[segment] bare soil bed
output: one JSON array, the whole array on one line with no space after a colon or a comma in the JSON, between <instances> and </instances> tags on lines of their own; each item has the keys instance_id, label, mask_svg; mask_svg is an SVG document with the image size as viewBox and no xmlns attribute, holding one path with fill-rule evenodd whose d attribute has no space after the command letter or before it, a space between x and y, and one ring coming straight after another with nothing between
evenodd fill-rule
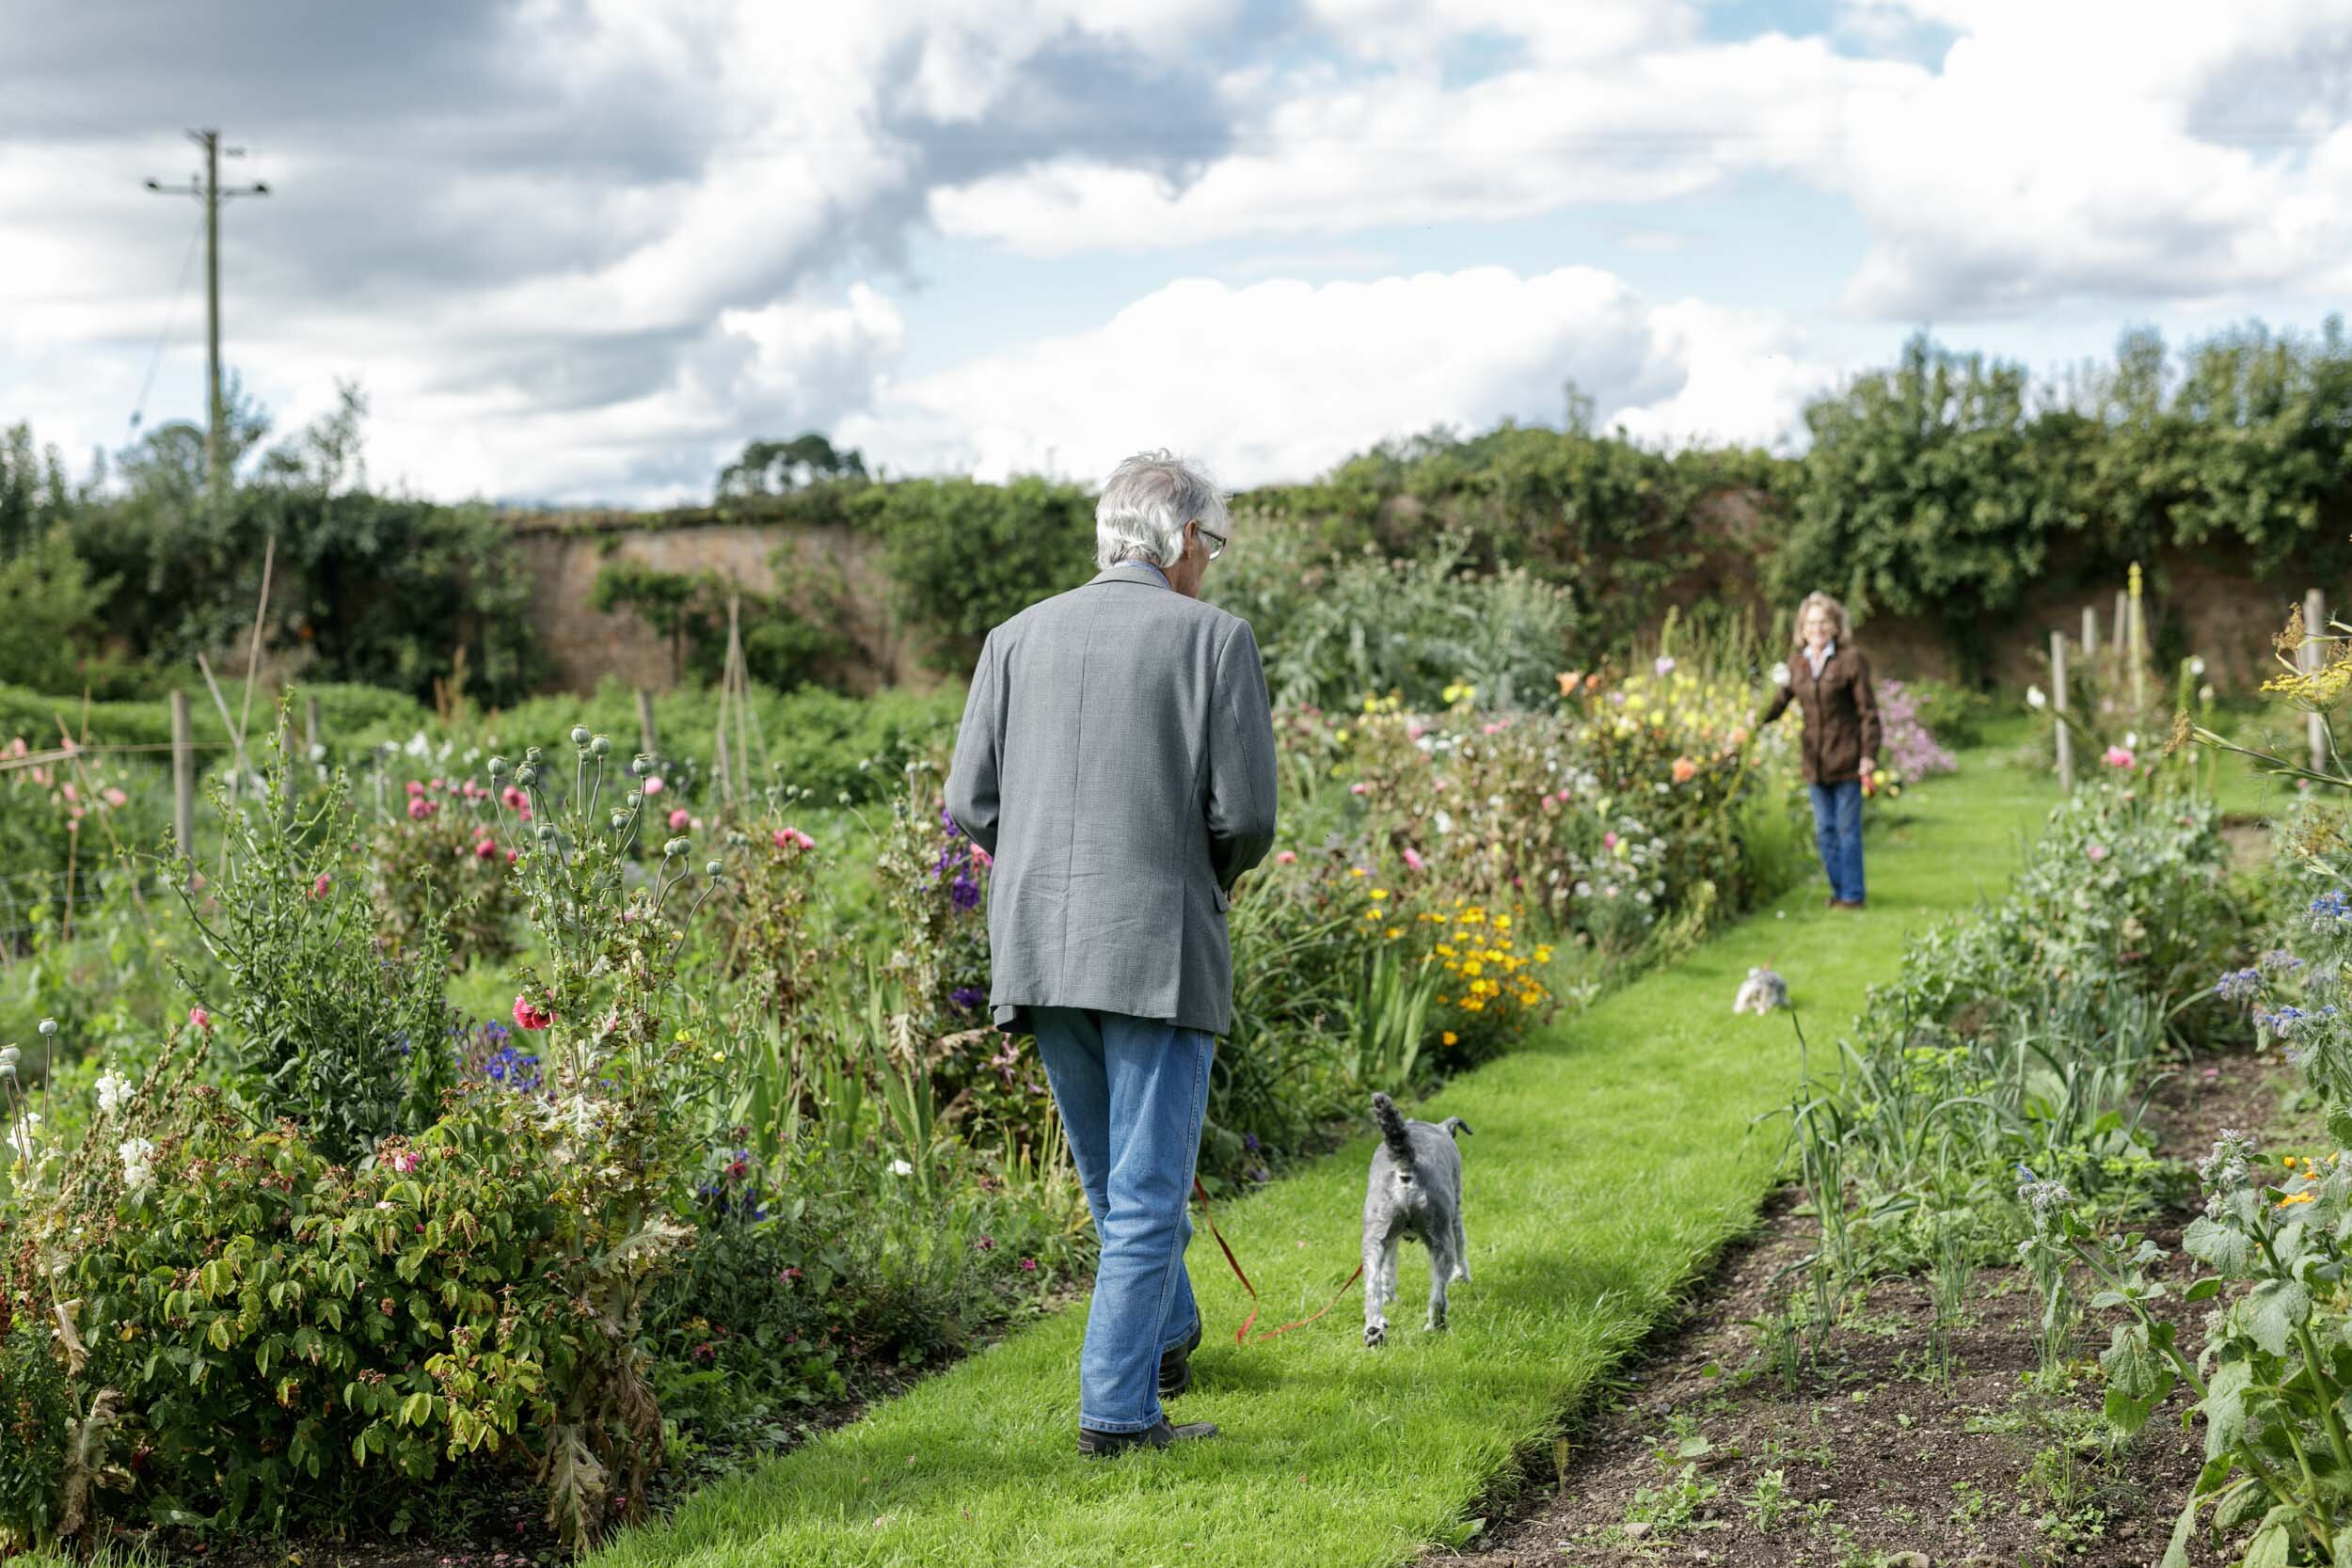
<instances>
[{"instance_id":1,"label":"bare soil bed","mask_svg":"<svg viewBox=\"0 0 2352 1568\"><path fill-rule=\"evenodd\" d=\"M2095 1353L2106 1342L2103 1323L2085 1329L2082 1375L2058 1391L2033 1388L2040 1301L2017 1267L1980 1270L1964 1323L1952 1334L1953 1368L1939 1378L1929 1348L1932 1308L1921 1281L1881 1281L1828 1332L1822 1355L1788 1386L1772 1339L1788 1282L1774 1277L1811 1249L1816 1228L1788 1189L1768 1202L1756 1234L1728 1251L1682 1313L1567 1428L1566 1456L1539 1454L1465 1549L1432 1553L1423 1563L1503 1568L1688 1563L1740 1568L1815 1563L1854 1568L2064 1564L2121 1568L2157 1562L2201 1463L2201 1433L2180 1425L2189 1396L2179 1390L2121 1453L2102 1443ZM2164 1153L2194 1159L2225 1125L2289 1136L2281 1106L2285 1069L2241 1053L2201 1059L2158 1087L2156 1108ZM2182 1313L2182 1345L2193 1355L2201 1343L2201 1307ZM2174 1250L2185 1213L2149 1227L2150 1238ZM2195 1565L2235 1560L2205 1545L2201 1535L2189 1553ZM2177 1255L2164 1265L2167 1280L2185 1283L2191 1272Z\"/></svg>"}]
</instances>

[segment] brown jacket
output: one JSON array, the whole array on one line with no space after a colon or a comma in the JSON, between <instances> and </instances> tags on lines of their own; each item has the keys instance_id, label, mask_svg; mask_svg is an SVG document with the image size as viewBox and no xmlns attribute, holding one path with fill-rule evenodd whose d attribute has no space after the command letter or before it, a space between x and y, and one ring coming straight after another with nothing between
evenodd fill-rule
<instances>
[{"instance_id":1,"label":"brown jacket","mask_svg":"<svg viewBox=\"0 0 2352 1568\"><path fill-rule=\"evenodd\" d=\"M1795 700L1804 715L1801 753L1803 778L1806 784L1834 784L1858 778L1866 764L1874 761L1882 741L1881 722L1867 660L1856 647L1841 643L1835 645L1817 680L1802 647L1788 659L1789 684L1782 687L1761 721L1770 724Z\"/></svg>"}]
</instances>

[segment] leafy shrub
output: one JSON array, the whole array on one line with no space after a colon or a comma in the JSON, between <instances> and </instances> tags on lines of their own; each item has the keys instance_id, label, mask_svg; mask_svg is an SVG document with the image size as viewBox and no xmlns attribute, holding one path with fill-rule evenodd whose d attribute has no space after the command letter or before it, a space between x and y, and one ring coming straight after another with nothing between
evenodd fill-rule
<instances>
[{"instance_id":1,"label":"leafy shrub","mask_svg":"<svg viewBox=\"0 0 2352 1568\"><path fill-rule=\"evenodd\" d=\"M407 781L399 803L377 823L370 847L378 925L389 950L396 955L418 943L446 952L456 968L476 961L501 962L516 953L516 904L508 873L508 851L499 844L493 794L470 779L436 778Z\"/></svg>"},{"instance_id":2,"label":"leafy shrub","mask_svg":"<svg viewBox=\"0 0 2352 1568\"><path fill-rule=\"evenodd\" d=\"M72 1413L64 1373L51 1351L49 1331L27 1314L12 1312L10 1303L0 1298L0 1435L8 1445L9 1463L0 1468L0 1551L22 1550L46 1543L55 1532L62 1501Z\"/></svg>"},{"instance_id":3,"label":"leafy shrub","mask_svg":"<svg viewBox=\"0 0 2352 1568\"><path fill-rule=\"evenodd\" d=\"M0 562L0 665L14 681L50 692L78 691L82 687L80 656L94 647L104 603L114 585L111 579L96 580L64 531L56 530Z\"/></svg>"},{"instance_id":4,"label":"leafy shrub","mask_svg":"<svg viewBox=\"0 0 2352 1568\"><path fill-rule=\"evenodd\" d=\"M957 676L969 673L989 630L1030 604L1083 583L1094 575L1094 498L1081 486L1021 475L999 486L963 479L909 480L853 492L848 499L862 525L879 530L885 545L888 576L906 624L922 629L928 666Z\"/></svg>"},{"instance_id":5,"label":"leafy shrub","mask_svg":"<svg viewBox=\"0 0 2352 1568\"><path fill-rule=\"evenodd\" d=\"M1956 749L1967 749L1982 743L1982 724L1993 716L1994 701L1989 695L1947 682L1924 677L1901 682L1918 722L1942 744ZM1880 682L1882 694L1889 683Z\"/></svg>"},{"instance_id":6,"label":"leafy shrub","mask_svg":"<svg viewBox=\"0 0 2352 1568\"><path fill-rule=\"evenodd\" d=\"M1921 718L1918 702L1909 684L1889 679L1875 683L1883 740L1894 777L1914 783L1934 775L1956 771L1957 760Z\"/></svg>"},{"instance_id":7,"label":"leafy shrub","mask_svg":"<svg viewBox=\"0 0 2352 1568\"><path fill-rule=\"evenodd\" d=\"M590 601L597 610L631 610L672 644L673 678L715 681L722 677L726 653L729 598L736 599L746 670L752 679L783 693L821 681L834 671L849 649L828 602L809 615L768 594L749 593L713 570L693 574L662 571L633 560L610 562L597 572Z\"/></svg>"},{"instance_id":8,"label":"leafy shrub","mask_svg":"<svg viewBox=\"0 0 2352 1568\"><path fill-rule=\"evenodd\" d=\"M1306 529L1270 516L1238 519L1234 550L1212 569L1206 590L1216 602L1250 621L1265 650L1268 688L1276 704L1349 709L1366 697L1393 693L1421 710L1440 705L1440 691L1458 683L1475 686L1502 709L1531 705L1547 693L1565 655L1575 614L1568 590L1544 582L1521 566L1482 572L1474 564L1467 533L1449 531L1428 552L1390 557L1369 551L1328 560L1315 556Z\"/></svg>"},{"instance_id":9,"label":"leafy shrub","mask_svg":"<svg viewBox=\"0 0 2352 1568\"><path fill-rule=\"evenodd\" d=\"M267 1121L291 1117L328 1159L354 1161L389 1132L419 1130L431 1118L448 1079L447 1039L452 1022L443 995L450 958L438 921L421 920L399 951L388 951L375 935L371 870L340 778L296 816L283 767L271 769L266 795L258 804L237 807L219 801L230 843L227 871L218 882L198 891L184 863L175 880L206 949L219 968L218 982L182 967L193 1001L221 1020L223 1050L240 1087Z\"/></svg>"}]
</instances>

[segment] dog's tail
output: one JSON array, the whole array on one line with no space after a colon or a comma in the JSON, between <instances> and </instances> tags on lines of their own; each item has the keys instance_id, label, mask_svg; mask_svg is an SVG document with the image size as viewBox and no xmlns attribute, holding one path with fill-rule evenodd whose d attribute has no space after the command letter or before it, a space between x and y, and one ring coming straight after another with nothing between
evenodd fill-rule
<instances>
[{"instance_id":1,"label":"dog's tail","mask_svg":"<svg viewBox=\"0 0 2352 1568\"><path fill-rule=\"evenodd\" d=\"M1459 1134L1475 1132L1468 1123L1460 1117L1449 1117L1439 1124L1441 1131L1458 1139Z\"/></svg>"},{"instance_id":2,"label":"dog's tail","mask_svg":"<svg viewBox=\"0 0 2352 1568\"><path fill-rule=\"evenodd\" d=\"M1372 1097L1374 1115L1381 1132L1384 1142L1395 1160L1406 1170L1412 1169L1414 1163L1413 1152L1403 1119L1390 1096L1382 1092L1375 1092Z\"/></svg>"}]
</instances>

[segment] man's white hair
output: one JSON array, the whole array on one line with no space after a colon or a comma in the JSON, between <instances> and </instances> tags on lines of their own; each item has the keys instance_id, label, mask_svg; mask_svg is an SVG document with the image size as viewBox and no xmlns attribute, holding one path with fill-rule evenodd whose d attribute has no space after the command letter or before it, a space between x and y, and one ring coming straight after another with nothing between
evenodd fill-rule
<instances>
[{"instance_id":1,"label":"man's white hair","mask_svg":"<svg viewBox=\"0 0 2352 1568\"><path fill-rule=\"evenodd\" d=\"M1118 465L1104 486L1096 509L1098 567L1105 569L1128 561L1144 561L1164 568L1174 566L1183 554L1184 526L1193 520L1220 534L1226 532L1228 514L1224 498L1202 465L1157 449L1132 456Z\"/></svg>"}]
</instances>

